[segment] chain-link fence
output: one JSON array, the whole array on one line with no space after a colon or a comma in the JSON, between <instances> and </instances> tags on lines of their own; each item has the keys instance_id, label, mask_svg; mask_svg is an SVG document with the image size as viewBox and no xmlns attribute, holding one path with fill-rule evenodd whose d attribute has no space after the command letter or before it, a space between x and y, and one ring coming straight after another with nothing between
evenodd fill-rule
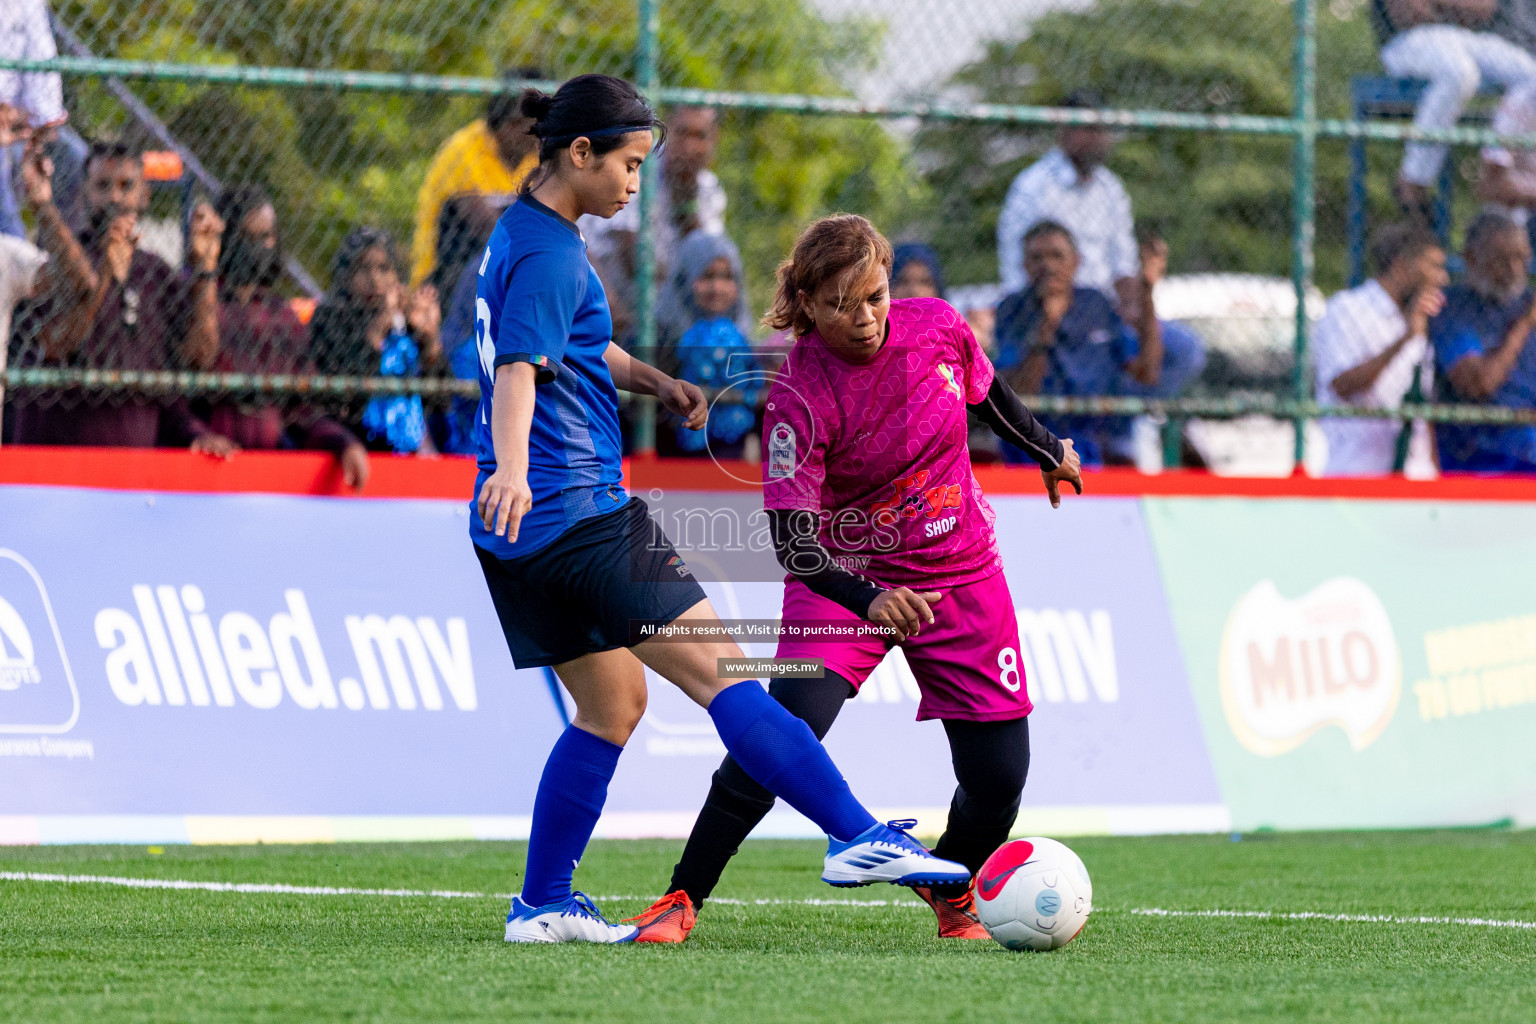
<instances>
[{"instance_id":1,"label":"chain-link fence","mask_svg":"<svg viewBox=\"0 0 1536 1024\"><path fill-rule=\"evenodd\" d=\"M527 152L510 96L591 70L630 76L669 110L676 127L702 108L700 174L648 163L638 233L587 232L615 307L617 340L675 364L714 315L691 300L708 267L678 260L689 230L724 231L741 255L734 282L752 314L768 305L774 266L810 219L836 210L866 214L903 248L904 289L948 294L1014 381L1046 415L1103 412L1106 461L1204 462L1221 471L1289 472L1319 394L1313 379L1335 364L1309 352L1327 296L1367 279L1372 231L1417 215L1451 250L1490 196L1520 221L1520 150L1501 164L1484 153L1492 111L1522 89L1526 68L1508 54L1461 69L1448 119L1444 69L1430 59L1384 62L1408 33L1372 20L1394 2L1289 0L461 0L54 0L17 2L0 64L22 81L60 75L69 123L48 145L13 143L5 162L22 229L50 254L49 294L20 302L10 334L5 427L7 441L186 444L209 433L243 445L342 444L348 432L380 448L466 450L474 397L473 294L464 317L464 273L525 171ZM1446 379L1388 393L1434 355L1406 345L1382 384L1387 414L1365 389L1347 415L1380 416L1378 435L1406 416L1529 423L1536 394L1455 388ZM1045 297L1051 272L1026 277L1027 235L1043 219L1066 226L1081 269L1063 315ZM109 139L143 152L147 189L132 195L85 173L91 145ZM1394 278L1394 303L1340 307L1350 344L1412 324L1412 302ZM1147 334L1139 280L1150 275L1164 358L1155 384L1126 373ZM1452 142L1443 166L1419 151L1420 192L1397 187L1406 137ZM648 450L672 428L639 403L626 413L634 449ZM1436 102L1443 130L1412 128L1419 102ZM752 315L728 318L753 344L765 341ZM41 200L38 157L48 156L52 197ZM1508 24L1479 28L1524 44ZM1502 132L1536 133L1508 116Z\"/></svg>"}]
</instances>

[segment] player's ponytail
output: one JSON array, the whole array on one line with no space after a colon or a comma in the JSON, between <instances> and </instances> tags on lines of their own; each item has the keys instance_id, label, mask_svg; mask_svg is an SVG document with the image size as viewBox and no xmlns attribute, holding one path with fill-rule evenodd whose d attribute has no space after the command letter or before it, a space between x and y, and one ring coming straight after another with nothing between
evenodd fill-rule
<instances>
[{"instance_id":1,"label":"player's ponytail","mask_svg":"<svg viewBox=\"0 0 1536 1024\"><path fill-rule=\"evenodd\" d=\"M534 121L528 132L539 140L539 169L525 181L521 191L526 194L554 172L560 154L579 138L588 138L593 154L600 156L619 148L629 134L642 131L656 131L658 145L665 139L666 127L650 104L631 83L613 76L601 74L584 74L568 80L552 95L533 89L524 90L520 103L521 113Z\"/></svg>"},{"instance_id":2,"label":"player's ponytail","mask_svg":"<svg viewBox=\"0 0 1536 1024\"><path fill-rule=\"evenodd\" d=\"M801 233L789 257L778 266L776 294L772 305L762 322L772 330L790 330L797 338L812 331L814 323L799 295L814 293L825 281L836 280L849 287L854 286L877 265L882 265L889 275L894 259L891 244L865 217L845 213L818 220Z\"/></svg>"},{"instance_id":3,"label":"player's ponytail","mask_svg":"<svg viewBox=\"0 0 1536 1024\"><path fill-rule=\"evenodd\" d=\"M554 102L554 96L533 88L528 88L522 92L519 103L519 110L521 115L532 120L536 125L538 121L546 118ZM537 134L530 128L529 134Z\"/></svg>"}]
</instances>

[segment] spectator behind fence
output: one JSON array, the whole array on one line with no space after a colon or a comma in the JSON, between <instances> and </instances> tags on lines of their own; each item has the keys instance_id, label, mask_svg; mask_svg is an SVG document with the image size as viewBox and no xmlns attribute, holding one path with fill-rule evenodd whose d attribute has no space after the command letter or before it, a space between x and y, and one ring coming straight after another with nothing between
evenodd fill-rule
<instances>
[{"instance_id":1,"label":"spectator behind fence","mask_svg":"<svg viewBox=\"0 0 1536 1024\"><path fill-rule=\"evenodd\" d=\"M1203 372L1206 362L1205 342L1194 329L1179 321L1157 319L1163 354L1160 370L1154 383L1146 383L1129 374L1123 374L1114 394L1149 399L1173 399L1179 397ZM1151 302L1156 284L1164 278L1168 266L1169 246L1159 231L1145 226L1136 232L1145 300ZM1132 429L1123 429L1114 434L1110 444L1114 462L1136 463L1135 439Z\"/></svg>"},{"instance_id":2,"label":"spectator behind fence","mask_svg":"<svg viewBox=\"0 0 1536 1024\"><path fill-rule=\"evenodd\" d=\"M915 297L942 298L945 292L945 279L937 252L929 244L918 242L906 242L894 247L890 295L893 300Z\"/></svg>"},{"instance_id":3,"label":"spectator behind fence","mask_svg":"<svg viewBox=\"0 0 1536 1024\"><path fill-rule=\"evenodd\" d=\"M20 202L16 190L16 170L27 143L33 133L24 110L0 100L0 236L26 238L26 225L22 218Z\"/></svg>"},{"instance_id":4,"label":"spectator behind fence","mask_svg":"<svg viewBox=\"0 0 1536 1024\"><path fill-rule=\"evenodd\" d=\"M1536 206L1536 151L1525 147L1512 149L1502 144L1482 148L1476 195L1488 205L1484 208L1503 215L1521 227L1536 228L1529 215ZM1503 135L1536 135L1536 80L1527 80L1509 88L1496 110L1491 125L1492 130ZM1493 25L1495 31L1528 52L1536 45L1536 3L1531 0L1502 0Z\"/></svg>"},{"instance_id":5,"label":"spectator behind fence","mask_svg":"<svg viewBox=\"0 0 1536 1024\"><path fill-rule=\"evenodd\" d=\"M15 168L22 155L21 146L34 133L40 134L45 142L55 128L67 120L59 74L54 72L28 72L0 69L0 182L0 233L23 238L26 233L16 195ZM16 60L44 60L58 57L45 0L6 0L0 7L0 58Z\"/></svg>"},{"instance_id":6,"label":"spectator behind fence","mask_svg":"<svg viewBox=\"0 0 1536 1024\"><path fill-rule=\"evenodd\" d=\"M1381 63L1392 77L1429 80L1418 103L1413 124L1420 129L1453 128L1467 103L1486 79L1506 87L1505 103L1523 87L1536 81L1536 58L1523 48L1487 29L1500 0L1371 0L1372 23L1381 47ZM1430 196L1448 149L1440 143L1411 142L1406 145L1396 187L1397 199L1408 213L1428 223Z\"/></svg>"},{"instance_id":7,"label":"spectator behind fence","mask_svg":"<svg viewBox=\"0 0 1536 1024\"><path fill-rule=\"evenodd\" d=\"M1028 288L1005 297L998 306L996 330L999 351L993 365L1019 393L1073 396L1101 396L1117 394L1127 376L1148 387L1158 384L1163 355L1160 331L1145 280L1139 278L1141 295L1132 296L1139 316L1134 330L1126 324L1104 292L1074 284L1080 259L1070 232L1056 221L1039 221L1023 236L1024 265L1030 281ZM1072 437L1085 465L1124 462L1112 442L1127 429L1124 417L1073 415L1040 417L1058 437ZM1034 462L1021 450L1005 445L1005 462Z\"/></svg>"},{"instance_id":8,"label":"spectator behind fence","mask_svg":"<svg viewBox=\"0 0 1536 1024\"><path fill-rule=\"evenodd\" d=\"M289 304L273 291L284 270L275 209L265 193L254 186L225 191L216 206L224 227L218 255L219 287L218 344L212 352L204 352L197 369L226 373L314 375L316 366L310 356L308 331ZM366 450L354 434L316 409L279 398L259 397L245 401L229 398L191 401L189 405L202 450L225 456L238 449L309 448L330 451L338 457L346 485L359 490L367 482L368 462Z\"/></svg>"},{"instance_id":9,"label":"spectator behind fence","mask_svg":"<svg viewBox=\"0 0 1536 1024\"><path fill-rule=\"evenodd\" d=\"M437 249L433 268L425 282L437 290L445 318L454 294L467 269L472 266L476 272L486 246L500 216L516 197L509 196L460 195L444 201L438 220Z\"/></svg>"},{"instance_id":10,"label":"spectator behind fence","mask_svg":"<svg viewBox=\"0 0 1536 1024\"><path fill-rule=\"evenodd\" d=\"M1501 215L1522 229L1531 226L1531 211L1536 208L1536 151L1527 148L1511 149L1502 145L1484 147L1482 151L1476 190L1478 198L1485 202L1485 210ZM1536 131L1536 88L1521 88L1518 93L1511 93L1497 111L1491 127L1500 134L1526 134Z\"/></svg>"},{"instance_id":11,"label":"spectator behind fence","mask_svg":"<svg viewBox=\"0 0 1536 1024\"><path fill-rule=\"evenodd\" d=\"M332 265L332 287L318 306L310 325L313 358L323 374L415 377L443 372L444 362L440 338L441 314L435 290L429 285L407 293L401 281L398 254L392 236L379 228L357 227L345 237ZM424 405L419 395L380 396L367 401L360 414L345 424L373 450L409 453L431 449L426 427Z\"/></svg>"},{"instance_id":12,"label":"spectator behind fence","mask_svg":"<svg viewBox=\"0 0 1536 1024\"><path fill-rule=\"evenodd\" d=\"M652 206L657 282L665 280L674 254L681 241L695 230L722 236L725 232L726 195L712 169L718 143L718 118L713 108L679 107L669 113L666 145L660 150L655 178L658 186ZM589 215L580 218L579 227L588 241L589 255L603 282L614 320L614 339L626 346L636 327L634 319L636 252L639 224L638 196L609 220Z\"/></svg>"},{"instance_id":13,"label":"spectator behind fence","mask_svg":"<svg viewBox=\"0 0 1536 1024\"><path fill-rule=\"evenodd\" d=\"M476 196L473 206L461 207L464 196L444 204L444 226L453 217L457 217L461 251L472 258L463 259L442 303L443 313L441 340L448 373L456 379L478 381L479 359L475 335L477 286L481 256L500 214L486 223L482 215L493 207ZM478 452L474 418L478 410L478 399L455 395L440 414L429 415L428 422L436 448L445 453L474 454ZM442 294L451 262L441 256L431 279ZM449 213L456 209L462 211L455 215ZM440 253L447 247L440 244Z\"/></svg>"},{"instance_id":14,"label":"spectator behind fence","mask_svg":"<svg viewBox=\"0 0 1536 1024\"><path fill-rule=\"evenodd\" d=\"M1529 410L1536 409L1536 344L1532 340L1536 324L1536 296L1529 284L1530 243L1524 229L1498 214L1484 213L1468 227L1463 254L1467 269L1465 282L1447 290L1445 307L1429 324L1439 376L1439 396L1443 401L1498 405ZM1448 471L1536 472L1536 426L1465 425L1442 423L1436 429L1441 468Z\"/></svg>"},{"instance_id":15,"label":"spectator behind fence","mask_svg":"<svg viewBox=\"0 0 1536 1024\"><path fill-rule=\"evenodd\" d=\"M13 105L0 101L0 237L25 238L27 234L15 188L15 165L32 133L25 112Z\"/></svg>"},{"instance_id":16,"label":"spectator behind fence","mask_svg":"<svg viewBox=\"0 0 1536 1024\"><path fill-rule=\"evenodd\" d=\"M533 122L520 114L521 92L508 91L490 97L484 118L476 120L452 135L433 157L418 195L411 252L410 286L421 287L432 273L438 253L439 219L444 203L453 197L467 195L512 197L537 164L536 139L527 133ZM523 77L537 77L536 73L529 72Z\"/></svg>"},{"instance_id":17,"label":"spectator behind fence","mask_svg":"<svg viewBox=\"0 0 1536 1024\"><path fill-rule=\"evenodd\" d=\"M979 344L990 359L996 355L996 311L1002 294L1000 284L988 284L959 286L949 289L945 298L962 316L971 328Z\"/></svg>"},{"instance_id":18,"label":"spectator behind fence","mask_svg":"<svg viewBox=\"0 0 1536 1024\"><path fill-rule=\"evenodd\" d=\"M1058 146L1016 177L1008 191L997 225L999 273L1005 294L1022 291L1030 281L1024 262L1024 239L1031 226L1044 221L1053 221L1069 230L1079 255L1076 285L1099 290L1117 302L1121 315L1134 320L1138 270L1131 202L1121 180L1104 166L1114 146L1109 129L1096 125L1062 127ZM1077 90L1067 97L1064 106L1081 109L1102 109L1102 99L1092 90Z\"/></svg>"},{"instance_id":19,"label":"spectator behind fence","mask_svg":"<svg viewBox=\"0 0 1536 1024\"><path fill-rule=\"evenodd\" d=\"M1333 295L1315 331L1314 357L1316 402L1324 406L1347 405L1378 409L1397 409L1417 386L1419 398L1428 398L1432 383L1432 360L1428 358L1427 324L1444 306L1445 254L1435 236L1414 220L1384 226L1371 241L1376 276L1358 287ZM1329 448L1324 475L1385 475L1393 472L1402 455L1421 467L1431 465L1428 433L1421 421L1412 425L1410 448L1400 453L1405 426L1395 419L1327 418L1319 420Z\"/></svg>"},{"instance_id":20,"label":"spectator behind fence","mask_svg":"<svg viewBox=\"0 0 1536 1024\"><path fill-rule=\"evenodd\" d=\"M696 231L679 244L658 299L658 336L661 343L663 364L676 376L704 388L711 404L705 431L688 430L676 415L666 414L665 427L657 433L658 454L740 459L746 451L748 438L753 438L763 388L751 373L757 365L749 340L750 325L741 257L735 244L725 236ZM716 401L727 387L723 400Z\"/></svg>"},{"instance_id":21,"label":"spectator behind fence","mask_svg":"<svg viewBox=\"0 0 1536 1024\"><path fill-rule=\"evenodd\" d=\"M21 357L31 365L122 370L158 371L173 366L198 366L217 345L217 294L214 282L221 224L210 206L200 203L193 213L188 247L191 261L188 275L180 278L162 259L138 248L137 222L148 199L140 153L121 142L97 142L87 160L84 190L90 226L78 237L70 231L52 200L51 164L36 144L30 145L21 170L26 199L38 227L38 238L50 257L38 299L17 318ZM73 390L46 403L26 402L16 412L15 439L18 443L146 446L195 440L189 424L177 409L141 395L115 392L106 402Z\"/></svg>"},{"instance_id":22,"label":"spectator behind fence","mask_svg":"<svg viewBox=\"0 0 1536 1024\"><path fill-rule=\"evenodd\" d=\"M5 389L5 376L13 311L18 303L31 297L35 290L39 273L47 261L47 254L25 239L0 234L0 409L4 409Z\"/></svg>"}]
</instances>

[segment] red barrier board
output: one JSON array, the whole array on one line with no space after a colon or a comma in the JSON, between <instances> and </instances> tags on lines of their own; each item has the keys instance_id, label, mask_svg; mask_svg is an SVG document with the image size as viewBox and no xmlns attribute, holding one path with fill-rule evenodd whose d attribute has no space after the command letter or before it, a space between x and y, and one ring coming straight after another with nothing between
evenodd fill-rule
<instances>
[{"instance_id":1,"label":"red barrier board","mask_svg":"<svg viewBox=\"0 0 1536 1024\"><path fill-rule=\"evenodd\" d=\"M348 496L335 458L323 452L240 452L227 461L180 449L142 449L9 446L0 449L0 483L179 492L241 492ZM1287 497L1457 501L1536 501L1536 477L1452 475L1428 482L1400 478L1232 478L1187 469L1146 476L1130 469L1108 469L1084 473L1086 495L1127 496ZM371 474L362 498L469 499L477 471L474 459L463 455L428 458L375 454L370 458ZM627 483L641 497L649 490L756 491L760 470L755 463L650 458L626 460ZM1029 494L1042 490L1038 471L1018 467L978 466L975 475L989 494Z\"/></svg>"}]
</instances>

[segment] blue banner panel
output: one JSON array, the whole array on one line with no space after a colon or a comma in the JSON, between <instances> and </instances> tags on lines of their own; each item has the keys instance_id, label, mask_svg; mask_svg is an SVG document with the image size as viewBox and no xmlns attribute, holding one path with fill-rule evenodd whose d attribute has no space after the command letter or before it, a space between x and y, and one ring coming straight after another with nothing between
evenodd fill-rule
<instances>
[{"instance_id":1,"label":"blue banner panel","mask_svg":"<svg viewBox=\"0 0 1536 1024\"><path fill-rule=\"evenodd\" d=\"M251 495L172 495L6 486L0 492L0 815L527 815L545 754L562 726L543 673L514 671L467 536L465 506L445 501L367 501Z\"/></svg>"},{"instance_id":2,"label":"blue banner panel","mask_svg":"<svg viewBox=\"0 0 1536 1024\"><path fill-rule=\"evenodd\" d=\"M464 502L121 492L11 485L0 489L0 841L254 841L523 835L542 764L564 721L547 672L514 670L470 544ZM1038 833L1222 830L1227 824L1137 499L1071 500L1054 512L1042 497L997 497L998 531L1021 632L1018 654L1036 710L1031 720L1033 759L1019 828ZM940 831L955 783L942 725L915 722L920 687L900 652L892 652L846 709L827 742L856 793L879 815L918 817L926 834ZM724 751L706 714L672 686L652 676L649 707L619 766L599 835L686 835ZM727 528L761 506L755 492L652 494L647 499L725 619L777 620L783 591L770 557L752 531ZM759 834L814 834L798 814L778 809ZM772 656L777 642L769 637L742 643L748 655Z\"/></svg>"}]
</instances>

